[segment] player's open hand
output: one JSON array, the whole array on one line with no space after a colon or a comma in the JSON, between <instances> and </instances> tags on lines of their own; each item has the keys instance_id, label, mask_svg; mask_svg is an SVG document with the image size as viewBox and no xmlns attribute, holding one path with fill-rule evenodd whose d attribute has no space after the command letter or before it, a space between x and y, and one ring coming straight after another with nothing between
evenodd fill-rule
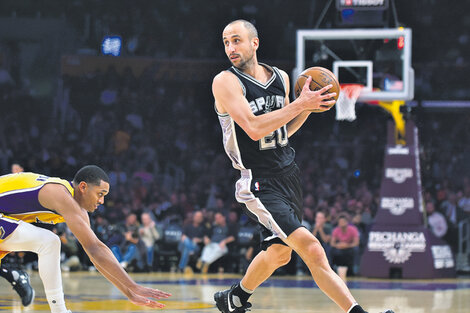
<instances>
[{"instance_id":1,"label":"player's open hand","mask_svg":"<svg viewBox=\"0 0 470 313\"><path fill-rule=\"evenodd\" d=\"M165 305L149 298L160 299L164 298L168 298L171 294L166 292L155 289L144 287L139 285L136 289L131 292L129 299L133 304L141 306L146 306L152 308L161 308L165 307Z\"/></svg>"},{"instance_id":2,"label":"player's open hand","mask_svg":"<svg viewBox=\"0 0 470 313\"><path fill-rule=\"evenodd\" d=\"M310 90L310 84L312 80L311 75L306 80L299 98L303 98L306 103L306 110L318 113L326 111L332 108L336 101L333 99L336 95L336 93L328 93L328 91L334 86L330 84L318 90L314 91Z\"/></svg>"}]
</instances>

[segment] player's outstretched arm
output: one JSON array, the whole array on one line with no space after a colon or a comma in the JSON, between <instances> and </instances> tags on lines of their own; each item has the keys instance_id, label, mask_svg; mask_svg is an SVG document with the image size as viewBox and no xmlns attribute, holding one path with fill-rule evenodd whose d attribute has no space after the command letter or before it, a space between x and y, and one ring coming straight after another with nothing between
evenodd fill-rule
<instances>
[{"instance_id":1,"label":"player's outstretched arm","mask_svg":"<svg viewBox=\"0 0 470 313\"><path fill-rule=\"evenodd\" d=\"M76 237L83 247L90 259L99 271L125 295L132 303L153 308L161 308L165 305L149 298L161 299L162 298L168 298L171 294L155 289L144 287L137 284L123 269L114 256L110 249L99 240L91 229L88 215L86 211L79 206L65 187L57 184L47 184L41 190L39 194L39 201L45 207L53 210L63 216L69 228Z\"/></svg>"}]
</instances>

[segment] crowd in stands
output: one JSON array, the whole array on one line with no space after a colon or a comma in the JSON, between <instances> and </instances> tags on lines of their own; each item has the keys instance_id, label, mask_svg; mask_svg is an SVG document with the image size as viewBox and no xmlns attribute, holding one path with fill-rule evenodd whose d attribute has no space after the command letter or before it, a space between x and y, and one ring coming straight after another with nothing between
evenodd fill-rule
<instances>
[{"instance_id":1,"label":"crowd in stands","mask_svg":"<svg viewBox=\"0 0 470 313\"><path fill-rule=\"evenodd\" d=\"M112 189L105 202L92 217L93 228L103 242L107 244L124 267L130 270L221 271L243 271L259 247L255 229L234 198L234 186L238 173L231 166L222 147L220 130L208 86L203 84L183 85L152 80L145 81L128 73L121 75L110 68L107 72L75 77L64 77L64 87L69 95L70 115L63 129L47 107L38 107L37 101L11 86L2 89L0 97L10 104L0 117L0 166L2 173L9 173L12 162L18 162L27 170L70 179L78 168L86 164L97 164L108 170ZM324 244L333 264L356 271L378 204L386 131L387 114L377 107L358 105L358 118L354 123L334 121L334 112L314 115L290 141L297 154L297 161L302 171L305 216L303 222ZM458 112L435 112L417 109L412 115L420 131L423 186L430 227L438 237L448 239L454 249L457 223L470 215L470 187L468 158L470 129L467 116ZM65 270L92 266L73 237L66 228L59 226L55 230L62 238ZM289 272L305 273L305 266L298 259L283 270ZM344 253L354 256L354 264L344 264ZM35 110L36 114L23 114L26 108Z\"/></svg>"},{"instance_id":2,"label":"crowd in stands","mask_svg":"<svg viewBox=\"0 0 470 313\"><path fill-rule=\"evenodd\" d=\"M234 185L239 173L232 168L223 150L221 130L213 107L210 83L157 80L151 68L138 77L129 69L119 74L113 67L79 76L64 75L60 78L67 110L65 119L61 120L58 108L32 96L27 84L21 79L17 62L0 42L0 50L10 63L0 65L0 174L10 173L12 163L19 163L25 170L70 179L78 168L86 164L98 164L109 173L111 189L105 203L91 217L93 230L110 247L122 266L130 271L243 272L259 249L259 238L254 224L250 221L234 198ZM300 131L290 138L302 174L304 198L304 225L315 234L325 248L330 260L344 276L345 269L355 274L378 206L388 114L375 106L357 105L358 119L352 123L334 121L334 111L312 115ZM102 2L80 0L68 2L50 9L49 14L62 15L79 29L85 29L85 20L70 12L89 14L89 32L83 36L83 47L97 47L104 33L120 33L127 44L123 55L188 58L224 58L219 32L227 21L218 14L229 8L222 2L212 2L213 6L205 6L201 16L210 15L196 32L186 17L198 11L197 1L158 1L148 10L132 2L133 10L127 10L125 2ZM457 224L470 217L470 117L461 111L429 110L419 107L410 114L419 128L423 193L430 227L436 236L447 240L455 251ZM444 75L468 69L468 34L462 31L453 32L446 28L437 28L436 33L448 42L452 40L459 42L452 50L416 45L417 96L423 99L468 99L469 88L462 88L463 81L447 82L442 79L458 80L459 75ZM233 17L257 17L257 26L274 34L280 34L285 44L269 39L275 46L261 46L260 56L267 59L294 59L295 28L311 28L314 23L307 14L321 10L322 6L312 1L300 1L310 10L283 9L282 21L271 26L271 12L260 14L261 7L242 0L241 6L230 13ZM85 269L92 266L75 239L63 224L53 229L62 239L63 270ZM433 7L413 24L417 41L433 19L444 21L454 8L434 12ZM279 272L304 274L307 268L297 257ZM176 8L183 14L172 22L167 11ZM269 10L279 11L283 1L269 1ZM28 15L31 6L26 5L16 13ZM354 262L345 264L345 255L354 255ZM455 25L468 25L468 18L463 17ZM398 4L399 13L407 21L406 12ZM34 260L25 256L25 262L34 265ZM90 2L99 7L89 12ZM0 13L11 15L11 8Z\"/></svg>"},{"instance_id":3,"label":"crowd in stands","mask_svg":"<svg viewBox=\"0 0 470 313\"><path fill-rule=\"evenodd\" d=\"M260 0L255 2L248 0L239 0L233 3L221 1L201 0L147 1L127 2L84 0L67 1L53 0L42 2L31 0L18 1L6 0L0 3L0 18L31 18L57 19L65 22L68 36L62 40L63 53L71 54L80 53L99 54L103 37L109 35L119 35L123 42L122 56L139 56L163 58L201 58L205 59L224 58L220 37L220 33L227 21L242 17L255 23L263 40L260 46L260 54L267 60L295 60L295 30L300 29L311 29L318 25L322 29L346 27L337 23L336 6L328 1L296 0L295 5L282 0ZM464 100L470 97L465 78L470 66L469 53L470 34L468 33L470 18L457 6L448 7L444 2L428 0L421 2L402 0L395 0L389 11L386 24L368 26L394 28L400 26L411 28L413 32L413 64L416 79L415 99L449 100L454 99ZM329 8L321 21L322 13L328 4ZM45 62L44 58L33 62L39 65Z\"/></svg>"}]
</instances>

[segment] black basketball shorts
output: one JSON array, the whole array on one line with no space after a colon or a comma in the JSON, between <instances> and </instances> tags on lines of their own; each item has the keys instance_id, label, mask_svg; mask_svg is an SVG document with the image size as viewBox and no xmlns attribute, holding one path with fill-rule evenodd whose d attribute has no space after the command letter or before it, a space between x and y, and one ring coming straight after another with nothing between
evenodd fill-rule
<instances>
[{"instance_id":1,"label":"black basketball shorts","mask_svg":"<svg viewBox=\"0 0 470 313\"><path fill-rule=\"evenodd\" d=\"M251 170L242 170L241 178L236 182L236 195L237 201L245 205L245 211L249 217L253 219L261 225L264 249L271 244L276 243L285 243L281 240L286 238L294 231L300 227L303 227L301 223L303 214L302 204L303 199L298 166L294 163L282 173L270 176L265 174L253 177Z\"/></svg>"}]
</instances>

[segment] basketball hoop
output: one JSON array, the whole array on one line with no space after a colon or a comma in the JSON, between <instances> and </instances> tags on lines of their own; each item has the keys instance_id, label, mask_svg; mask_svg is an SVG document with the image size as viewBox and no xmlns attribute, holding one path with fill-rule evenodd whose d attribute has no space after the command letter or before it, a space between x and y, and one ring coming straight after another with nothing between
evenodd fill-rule
<instances>
[{"instance_id":1,"label":"basketball hoop","mask_svg":"<svg viewBox=\"0 0 470 313\"><path fill-rule=\"evenodd\" d=\"M364 86L360 84L341 84L341 91L335 106L336 108L336 120L341 121L353 121L356 119L355 104Z\"/></svg>"}]
</instances>

